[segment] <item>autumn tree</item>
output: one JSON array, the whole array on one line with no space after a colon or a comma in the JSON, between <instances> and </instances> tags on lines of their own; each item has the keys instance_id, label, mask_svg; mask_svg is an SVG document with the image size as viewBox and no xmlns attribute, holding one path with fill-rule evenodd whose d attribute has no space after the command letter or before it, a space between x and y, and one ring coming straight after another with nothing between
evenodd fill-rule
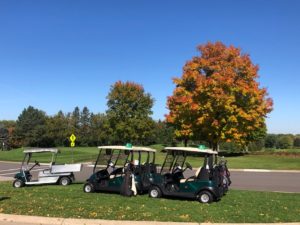
<instances>
[{"instance_id":1,"label":"autumn tree","mask_svg":"<svg viewBox=\"0 0 300 225\"><path fill-rule=\"evenodd\" d=\"M107 114L110 125L111 131L111 137L114 143L123 144L127 142L130 142L134 144L145 144L150 135L152 135L153 121L150 116L152 113L153 99L149 93L145 93L144 89L141 85L131 82L123 82L119 81L112 85L109 93L107 97L108 101L107 103L108 107Z\"/></svg>"},{"instance_id":2,"label":"autumn tree","mask_svg":"<svg viewBox=\"0 0 300 225\"><path fill-rule=\"evenodd\" d=\"M266 131L265 119L267 114L272 110L272 101L268 96L266 89L260 87L257 81L258 77L258 66L253 64L248 54L241 53L241 49L231 46L227 47L222 42L216 42L198 46L200 55L193 58L184 65L182 78L175 78L174 82L176 85L173 95L168 98L167 106L170 111L166 117L167 121L175 126L175 132L176 136L185 140L192 139L202 139L208 141L213 149L217 149L220 142L229 142L233 141L243 146L247 146L250 142L262 137Z\"/></svg>"}]
</instances>

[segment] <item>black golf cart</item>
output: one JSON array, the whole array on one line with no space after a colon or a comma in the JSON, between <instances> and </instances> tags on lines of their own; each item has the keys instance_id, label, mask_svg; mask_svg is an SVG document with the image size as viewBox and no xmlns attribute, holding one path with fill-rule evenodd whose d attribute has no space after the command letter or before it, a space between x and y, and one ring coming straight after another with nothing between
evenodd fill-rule
<instances>
[{"instance_id":1,"label":"black golf cart","mask_svg":"<svg viewBox=\"0 0 300 225\"><path fill-rule=\"evenodd\" d=\"M93 173L85 184L83 190L85 192L104 191L121 193L121 194L129 196L148 191L151 183L152 175L156 173L155 156L155 150L150 148L142 147L137 147L129 145L124 146L102 146L98 147L100 150L96 161L94 165Z\"/></svg>"},{"instance_id":2,"label":"black golf cart","mask_svg":"<svg viewBox=\"0 0 300 225\"><path fill-rule=\"evenodd\" d=\"M158 198L162 196L170 196L196 199L203 203L209 203L222 197L226 192L231 182L229 172L227 168L226 161L222 160L221 164L217 162L217 152L213 151L210 149L203 149L187 147L168 147L164 149L168 151L163 164L160 173L154 174L149 192L149 196L153 198ZM195 156L193 157L199 156L204 158L204 162L192 176L183 176L194 169L192 167L186 160L188 156Z\"/></svg>"}]
</instances>

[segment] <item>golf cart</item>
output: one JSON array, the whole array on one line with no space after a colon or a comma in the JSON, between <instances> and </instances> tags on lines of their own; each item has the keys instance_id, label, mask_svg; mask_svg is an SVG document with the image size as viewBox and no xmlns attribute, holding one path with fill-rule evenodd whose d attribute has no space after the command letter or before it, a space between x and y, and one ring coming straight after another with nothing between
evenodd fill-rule
<instances>
[{"instance_id":1,"label":"golf cart","mask_svg":"<svg viewBox=\"0 0 300 225\"><path fill-rule=\"evenodd\" d=\"M24 158L21 167L20 172L15 175L15 179L13 183L13 187L18 188L22 187L26 185L49 184L59 184L65 186L71 184L75 180L73 172L81 172L81 164L66 164L60 165L55 163L56 158L58 153L59 153L58 149L48 148L41 149L35 148L30 149L24 150ZM36 173L32 173L34 168L41 166L39 162L35 160L34 164L30 163L31 157L32 159L33 154L47 154L47 153L52 155L52 159L49 165L42 169L37 169L34 171L38 171L37 177L35 179Z\"/></svg>"},{"instance_id":2,"label":"golf cart","mask_svg":"<svg viewBox=\"0 0 300 225\"><path fill-rule=\"evenodd\" d=\"M93 173L85 184L83 190L88 193L98 191L116 192L126 196L131 196L140 193L147 192L150 186L150 180L152 179L152 175L156 173L155 156L156 150L144 147L134 147L130 145L124 146L102 146L98 147L100 150L96 161L94 165Z\"/></svg>"},{"instance_id":3,"label":"golf cart","mask_svg":"<svg viewBox=\"0 0 300 225\"><path fill-rule=\"evenodd\" d=\"M161 169L160 173L154 174L151 186L149 190L149 196L153 198L158 198L162 196L171 196L176 197L196 199L203 203L209 203L222 197L228 189L231 181L229 177L230 175L226 165L226 161L222 160L221 164L217 164L217 152L210 149L203 149L187 147L166 147L167 154ZM191 173L193 169L191 165L186 160L189 155L204 157L204 164L198 168L194 175L185 177L184 174ZM187 166L183 169L184 164Z\"/></svg>"}]
</instances>

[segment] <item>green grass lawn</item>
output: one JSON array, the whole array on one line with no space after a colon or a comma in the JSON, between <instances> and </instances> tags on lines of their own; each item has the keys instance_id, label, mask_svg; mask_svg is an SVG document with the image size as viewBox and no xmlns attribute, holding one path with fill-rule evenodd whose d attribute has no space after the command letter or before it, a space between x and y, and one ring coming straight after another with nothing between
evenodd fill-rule
<instances>
[{"instance_id":1,"label":"green grass lawn","mask_svg":"<svg viewBox=\"0 0 300 225\"><path fill-rule=\"evenodd\" d=\"M274 193L264 192L231 190L218 202L210 204L202 204L196 201L188 200L160 199L151 199L146 195L128 198L116 194L94 193L84 193L82 190L82 184L75 184L65 187L55 185L26 187L19 189L14 189L9 182L0 182L0 212L2 213L57 217L71 218L93 218L106 219L129 220L144 220L194 222L235 222L239 223L244 222L251 223L258 222L262 223L273 222L300 222L300 194Z\"/></svg>"},{"instance_id":2,"label":"green grass lawn","mask_svg":"<svg viewBox=\"0 0 300 225\"><path fill-rule=\"evenodd\" d=\"M250 169L275 169L300 170L300 155L285 155L263 154L249 154L251 155L238 156L234 156L226 157L228 162L229 168ZM74 153L74 162L88 162L95 161L99 150L95 147L76 147L72 149L68 147L60 147L61 154L58 155L57 162L60 163L72 163L72 150ZM9 151L0 151L0 161L21 161L23 158L23 150L22 148ZM162 149L162 145L155 145L150 147L152 147L158 150L156 156L156 163L160 164L164 161L165 154L160 151ZM35 154L36 158L39 162L49 162L51 158L50 154ZM191 163L194 168L198 167L202 164L202 160L197 157L189 157L187 161Z\"/></svg>"}]
</instances>

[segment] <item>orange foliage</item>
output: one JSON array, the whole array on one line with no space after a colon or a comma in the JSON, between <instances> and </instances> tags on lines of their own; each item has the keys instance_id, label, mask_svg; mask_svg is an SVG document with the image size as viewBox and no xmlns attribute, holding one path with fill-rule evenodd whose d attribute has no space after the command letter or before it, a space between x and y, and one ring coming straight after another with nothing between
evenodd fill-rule
<instances>
[{"instance_id":1,"label":"orange foliage","mask_svg":"<svg viewBox=\"0 0 300 225\"><path fill-rule=\"evenodd\" d=\"M253 64L248 54L243 54L240 49L233 46L228 47L220 42L213 43L209 43L199 46L200 55L187 62L183 68L183 73L181 78L176 78L172 81L177 85L172 96L168 97L167 106L170 112L166 117L167 121L175 125L176 129L176 136L183 138L202 138L207 140L214 146L223 141L234 141L243 145L247 144L265 132L265 120L266 116L272 109L273 103L265 88L260 88L257 81L258 75L258 66Z\"/></svg>"}]
</instances>

